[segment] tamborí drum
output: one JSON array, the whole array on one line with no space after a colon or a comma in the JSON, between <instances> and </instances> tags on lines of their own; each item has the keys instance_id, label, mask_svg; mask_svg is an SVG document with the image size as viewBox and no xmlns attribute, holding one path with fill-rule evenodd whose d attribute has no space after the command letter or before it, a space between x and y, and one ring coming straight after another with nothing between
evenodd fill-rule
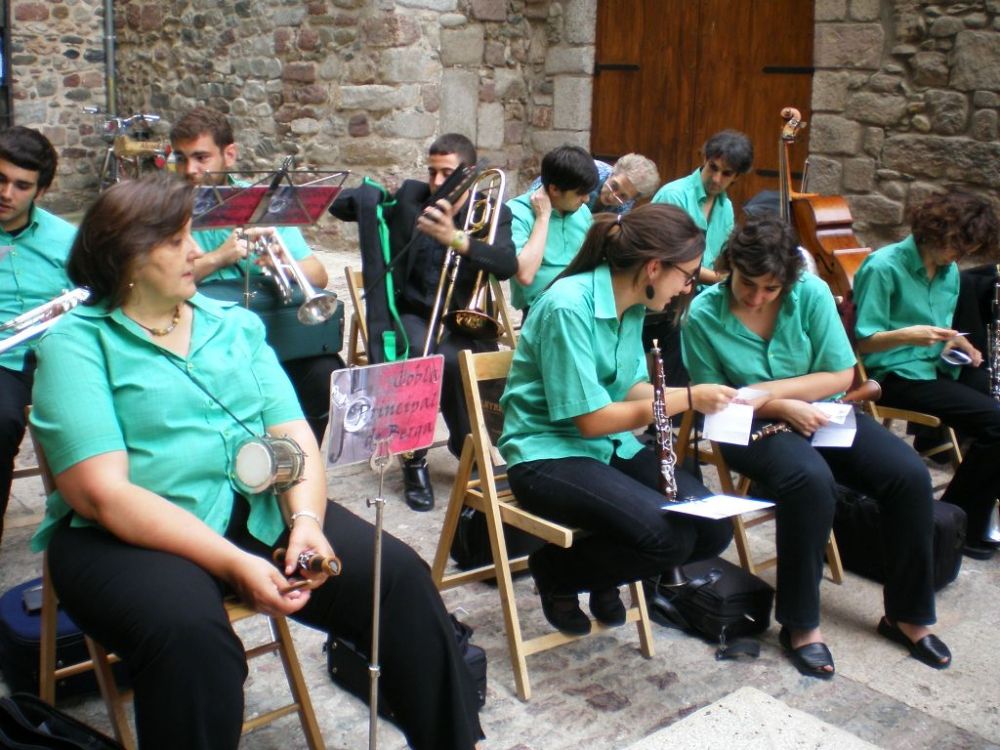
<instances>
[{"instance_id":1,"label":"tambor\u00ed drum","mask_svg":"<svg viewBox=\"0 0 1000 750\"><path fill-rule=\"evenodd\" d=\"M300 481L304 470L305 455L298 443L289 437L274 437L250 437L237 448L234 469L234 481L240 491L247 494L255 494L271 490L279 495Z\"/></svg>"}]
</instances>

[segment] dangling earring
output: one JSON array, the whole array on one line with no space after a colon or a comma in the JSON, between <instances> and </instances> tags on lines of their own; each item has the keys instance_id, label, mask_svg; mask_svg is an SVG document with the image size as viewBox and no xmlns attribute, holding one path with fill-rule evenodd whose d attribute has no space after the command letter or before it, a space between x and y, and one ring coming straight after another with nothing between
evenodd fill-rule
<instances>
[{"instance_id":1,"label":"dangling earring","mask_svg":"<svg viewBox=\"0 0 1000 750\"><path fill-rule=\"evenodd\" d=\"M652 300L655 295L655 290L652 284L647 284L645 288L645 295L648 300Z\"/></svg>"}]
</instances>

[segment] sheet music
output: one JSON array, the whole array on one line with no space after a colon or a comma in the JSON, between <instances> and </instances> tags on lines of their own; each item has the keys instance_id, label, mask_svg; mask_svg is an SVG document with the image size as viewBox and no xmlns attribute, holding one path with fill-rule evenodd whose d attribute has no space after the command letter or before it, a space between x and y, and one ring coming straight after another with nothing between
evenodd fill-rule
<instances>
[{"instance_id":1,"label":"sheet music","mask_svg":"<svg viewBox=\"0 0 1000 750\"><path fill-rule=\"evenodd\" d=\"M811 439L812 447L852 447L857 429L856 417L853 408L850 404L840 404L828 402L817 402L812 405L825 413L831 421L814 432Z\"/></svg>"},{"instance_id":2,"label":"sheet music","mask_svg":"<svg viewBox=\"0 0 1000 750\"><path fill-rule=\"evenodd\" d=\"M705 438L713 441L741 445L748 445L753 417L753 407L748 402L766 394L762 391L748 388L742 388L737 391L735 399L724 409L717 413L705 416L702 432Z\"/></svg>"},{"instance_id":3,"label":"sheet music","mask_svg":"<svg viewBox=\"0 0 1000 750\"><path fill-rule=\"evenodd\" d=\"M667 503L660 507L665 511L675 512L717 520L752 512L764 510L774 506L773 502L728 495L713 495L708 497L677 503Z\"/></svg>"}]
</instances>

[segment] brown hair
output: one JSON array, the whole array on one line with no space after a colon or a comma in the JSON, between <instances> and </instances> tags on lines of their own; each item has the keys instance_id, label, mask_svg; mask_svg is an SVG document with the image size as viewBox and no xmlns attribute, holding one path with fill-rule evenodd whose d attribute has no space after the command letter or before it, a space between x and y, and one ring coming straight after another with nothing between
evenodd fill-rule
<instances>
[{"instance_id":1,"label":"brown hair","mask_svg":"<svg viewBox=\"0 0 1000 750\"><path fill-rule=\"evenodd\" d=\"M958 252L960 258L972 254L993 254L997 250L999 229L996 212L989 200L981 196L960 190L931 194L910 208L911 230L918 247L931 246L942 248L948 247Z\"/></svg>"},{"instance_id":2,"label":"brown hair","mask_svg":"<svg viewBox=\"0 0 1000 750\"><path fill-rule=\"evenodd\" d=\"M210 134L218 148L222 149L235 142L232 126L226 116L219 112L207 107L196 107L188 112L175 123L170 132L170 139L172 143L194 140L205 134Z\"/></svg>"},{"instance_id":3,"label":"brown hair","mask_svg":"<svg viewBox=\"0 0 1000 750\"><path fill-rule=\"evenodd\" d=\"M746 219L732 231L715 263L715 270L725 273L737 270L744 276L753 278L772 274L786 292L797 282L805 266L805 261L798 248L798 239L794 229L786 222L774 216L765 215Z\"/></svg>"},{"instance_id":4,"label":"brown hair","mask_svg":"<svg viewBox=\"0 0 1000 750\"><path fill-rule=\"evenodd\" d=\"M68 274L74 284L88 288L92 294L87 304L105 303L110 309L121 306L127 298L129 282L139 261L153 248L183 229L192 214L194 187L177 178L161 173L140 179L118 183L99 195L83 218L70 251L67 268Z\"/></svg>"}]
</instances>

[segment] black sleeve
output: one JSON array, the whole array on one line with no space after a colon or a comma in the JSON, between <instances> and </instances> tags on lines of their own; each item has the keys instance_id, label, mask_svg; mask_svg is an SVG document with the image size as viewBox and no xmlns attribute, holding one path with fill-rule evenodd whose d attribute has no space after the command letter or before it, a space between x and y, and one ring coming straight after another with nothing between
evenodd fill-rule
<instances>
[{"instance_id":1,"label":"black sleeve","mask_svg":"<svg viewBox=\"0 0 1000 750\"><path fill-rule=\"evenodd\" d=\"M470 238L470 246L467 257L475 265L502 280L506 280L512 277L517 271L517 257L511 230L512 214L509 208L502 204L500 208L499 222L493 244L489 245L481 240Z\"/></svg>"}]
</instances>

